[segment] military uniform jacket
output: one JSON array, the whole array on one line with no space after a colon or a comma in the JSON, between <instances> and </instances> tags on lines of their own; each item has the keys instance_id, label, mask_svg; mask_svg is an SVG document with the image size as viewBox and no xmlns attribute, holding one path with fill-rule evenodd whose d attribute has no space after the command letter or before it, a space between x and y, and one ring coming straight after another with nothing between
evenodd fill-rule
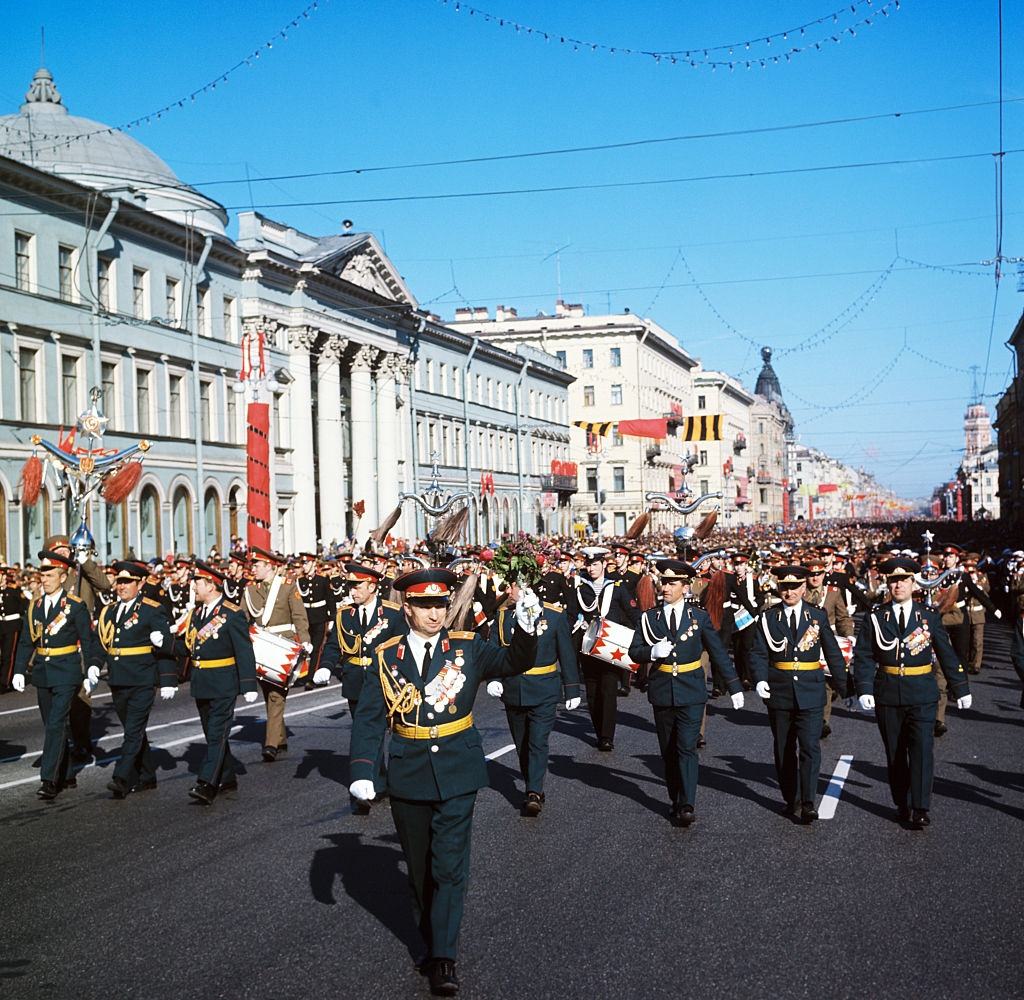
<instances>
[{"instance_id":1,"label":"military uniform jacket","mask_svg":"<svg viewBox=\"0 0 1024 1000\"><path fill-rule=\"evenodd\" d=\"M188 613L182 638L175 640L172 652L176 655L188 655L192 661L190 680L190 694L197 699L235 698L240 692L257 691L254 655L246 615L238 606L221 599L212 607L212 613L203 619L204 605L198 605Z\"/></svg>"},{"instance_id":2,"label":"military uniform jacket","mask_svg":"<svg viewBox=\"0 0 1024 1000\"><path fill-rule=\"evenodd\" d=\"M664 605L644 612L628 653L635 662L652 662L651 649L654 644L665 638L673 642L673 649L667 658L653 662L659 665L687 665L700 661L705 649L714 666L725 679L730 693L742 691L742 685L719 635L706 611L695 604L683 601L681 605L675 632L670 629L669 611ZM678 672L655 669L649 673L647 699L654 707L666 707L702 704L709 700L704 670L699 668Z\"/></svg>"},{"instance_id":3,"label":"military uniform jacket","mask_svg":"<svg viewBox=\"0 0 1024 1000\"><path fill-rule=\"evenodd\" d=\"M396 713L389 746L388 789L392 796L411 800L437 801L475 792L489 783L480 734L473 725L451 735L417 739L402 735L400 724L427 728L469 720L479 685L486 680L506 678L523 672L536 662L536 637L518 628L507 650L489 644L472 632L442 630L431 640L432 656L425 683L404 636L394 638L376 649L377 666L367 671L364 687L354 719L351 741L351 780L373 780L388 719L381 674L389 685L411 684L421 703L400 715ZM436 693L446 680L452 683L446 690L453 700L447 707L426 701L425 693Z\"/></svg>"},{"instance_id":4,"label":"military uniform jacket","mask_svg":"<svg viewBox=\"0 0 1024 1000\"><path fill-rule=\"evenodd\" d=\"M164 646L169 646L171 642L168 617L162 604L140 594L126 608L119 623L117 617L120 601L103 608L98 617L97 626L98 666L106 665L108 672L108 684L115 686L177 686L177 665L173 660L166 658L157 659L157 652L151 647L150 632L160 632L164 637Z\"/></svg>"},{"instance_id":5,"label":"military uniform jacket","mask_svg":"<svg viewBox=\"0 0 1024 1000\"><path fill-rule=\"evenodd\" d=\"M571 625L580 615L588 623L599 617L609 619L614 622L635 629L642 615L637 601L630 593L627 586L620 580L612 580L605 577L599 593L595 592L589 581L579 580L569 593L566 605L566 613Z\"/></svg>"},{"instance_id":6,"label":"military uniform jacket","mask_svg":"<svg viewBox=\"0 0 1024 1000\"><path fill-rule=\"evenodd\" d=\"M0 634L8 634L12 632L17 632L21 629L23 616L26 610L27 602L23 591L18 587L5 587L0 590Z\"/></svg>"},{"instance_id":7,"label":"military uniform jacket","mask_svg":"<svg viewBox=\"0 0 1024 1000\"><path fill-rule=\"evenodd\" d=\"M768 680L770 688L769 708L777 709L806 709L824 707L827 695L825 673L819 663L823 656L829 669L833 686L841 693L846 693L847 667L825 611L803 600L794 643L787 624L787 608L782 603L762 613L751 649L750 666L756 682ZM788 662L818 664L818 669L793 670L778 668L775 664Z\"/></svg>"},{"instance_id":8,"label":"military uniform jacket","mask_svg":"<svg viewBox=\"0 0 1024 1000\"><path fill-rule=\"evenodd\" d=\"M830 625L838 636L845 637L852 637L854 633L854 625L846 604L839 590L831 586L827 586L820 589L808 589L805 594L803 600L808 603L825 611Z\"/></svg>"},{"instance_id":9,"label":"military uniform jacket","mask_svg":"<svg viewBox=\"0 0 1024 1000\"><path fill-rule=\"evenodd\" d=\"M81 598L85 603L90 616L94 613L98 593L113 592L113 585L94 560L88 559L84 564L80 564L70 569L65 585L65 589L68 593Z\"/></svg>"},{"instance_id":10,"label":"military uniform jacket","mask_svg":"<svg viewBox=\"0 0 1024 1000\"><path fill-rule=\"evenodd\" d=\"M246 587L243 599L243 606L250 621L267 628L272 633L303 643L310 642L307 614L301 595L296 585L289 583L281 576L272 611L264 624L264 611L274 584L274 578L260 583L252 583Z\"/></svg>"},{"instance_id":11,"label":"military uniform jacket","mask_svg":"<svg viewBox=\"0 0 1024 1000\"><path fill-rule=\"evenodd\" d=\"M80 684L84 676L84 665L102 661L95 645L88 608L82 599L63 590L50 613L46 615L43 595L31 601L25 615L25 626L20 633L17 650L15 672L24 674L32 665L32 683L38 687L49 687ZM46 655L39 650L67 650L55 655Z\"/></svg>"},{"instance_id":12,"label":"military uniform jacket","mask_svg":"<svg viewBox=\"0 0 1024 1000\"><path fill-rule=\"evenodd\" d=\"M865 615L858 632L853 664L857 695L873 693L878 704L893 706L936 703L939 698L933 655L945 675L953 700L968 694L969 687L966 674L953 648L939 612L913 601L906 628L901 635L893 606L888 604ZM926 672L910 674L899 672L899 668L929 668Z\"/></svg>"},{"instance_id":13,"label":"military uniform jacket","mask_svg":"<svg viewBox=\"0 0 1024 1000\"><path fill-rule=\"evenodd\" d=\"M306 611L309 626L325 624L335 616L335 599L327 577L316 573L313 577L305 576L298 577L296 584Z\"/></svg>"},{"instance_id":14,"label":"military uniform jacket","mask_svg":"<svg viewBox=\"0 0 1024 1000\"><path fill-rule=\"evenodd\" d=\"M502 702L515 707L528 707L580 697L579 670L566 616L556 604L544 603L542 614L548 626L537 639L536 661L526 673L516 675L503 682ZM508 648L518 627L513 607L507 605L499 609L496 622L489 635L488 642L501 648ZM552 672L532 673L552 666L556 667Z\"/></svg>"},{"instance_id":15,"label":"military uniform jacket","mask_svg":"<svg viewBox=\"0 0 1024 1000\"><path fill-rule=\"evenodd\" d=\"M335 617L335 627L328 636L320 666L334 668L341 664L342 695L351 700L359 700L366 671L376 667L375 650L388 640L407 633L406 619L399 604L378 599L370 620L364 628L360 627L358 606L347 606L339 609Z\"/></svg>"}]
</instances>

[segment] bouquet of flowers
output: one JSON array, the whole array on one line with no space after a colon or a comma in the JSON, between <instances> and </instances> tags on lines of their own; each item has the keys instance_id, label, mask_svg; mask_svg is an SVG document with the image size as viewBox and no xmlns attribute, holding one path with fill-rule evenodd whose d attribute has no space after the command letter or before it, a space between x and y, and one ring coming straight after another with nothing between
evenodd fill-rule
<instances>
[{"instance_id":1,"label":"bouquet of flowers","mask_svg":"<svg viewBox=\"0 0 1024 1000\"><path fill-rule=\"evenodd\" d=\"M505 542L495 551L490 563L491 568L507 582L518 582L520 586L533 587L540 581L543 572L544 556L538 552L531 537L524 532L520 532L514 539Z\"/></svg>"}]
</instances>

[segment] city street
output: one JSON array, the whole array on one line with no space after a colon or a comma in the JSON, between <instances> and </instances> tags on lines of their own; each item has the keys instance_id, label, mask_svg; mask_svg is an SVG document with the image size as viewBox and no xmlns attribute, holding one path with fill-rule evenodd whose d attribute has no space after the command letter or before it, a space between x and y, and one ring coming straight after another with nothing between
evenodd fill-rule
<instances>
[{"instance_id":1,"label":"city street","mask_svg":"<svg viewBox=\"0 0 1024 1000\"><path fill-rule=\"evenodd\" d=\"M740 713L712 703L694 828L670 827L650 707L637 691L621 701L615 752L597 753L585 709L561 717L554 735L545 813L538 820L520 818L518 777L501 706L481 691L476 717L491 764L491 787L477 798L471 882L458 966L466 997L555 997L676 996L689 991L703 997L1023 996L1019 945L1024 879L1019 854L1024 815L1019 684L1008 663L1006 628L989 625L987 669L974 682L975 710L949 714L949 734L938 741L933 826L921 833L897 826L888 798L881 744L873 720L838 708L824 750L822 791L842 755L853 757L847 780L823 801L821 822L804 828L781 815L764 708L751 692ZM107 695L97 698L93 733L108 756L78 774L78 786L48 805L35 798L42 734L32 692L0 700L0 811L4 913L0 974L9 997L281 998L427 996L428 989L411 964L416 943L400 851L386 803L364 818L351 815L346 790L350 720L338 686L289 697L290 752L273 765L260 762L262 713L239 702L233 749L245 766L239 789L204 809L186 796L200 755L200 727L185 690L169 706L158 702L149 731L162 759L159 789L113 802L105 788L121 734Z\"/></svg>"}]
</instances>

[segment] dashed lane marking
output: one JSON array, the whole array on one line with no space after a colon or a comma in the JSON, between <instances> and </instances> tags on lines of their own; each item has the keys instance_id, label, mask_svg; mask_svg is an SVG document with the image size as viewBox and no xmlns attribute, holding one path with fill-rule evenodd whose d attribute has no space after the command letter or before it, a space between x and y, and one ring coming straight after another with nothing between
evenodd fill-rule
<instances>
[{"instance_id":1,"label":"dashed lane marking","mask_svg":"<svg viewBox=\"0 0 1024 1000\"><path fill-rule=\"evenodd\" d=\"M819 818L823 820L834 819L845 782L849 774L853 759L853 755L841 755L818 809Z\"/></svg>"}]
</instances>

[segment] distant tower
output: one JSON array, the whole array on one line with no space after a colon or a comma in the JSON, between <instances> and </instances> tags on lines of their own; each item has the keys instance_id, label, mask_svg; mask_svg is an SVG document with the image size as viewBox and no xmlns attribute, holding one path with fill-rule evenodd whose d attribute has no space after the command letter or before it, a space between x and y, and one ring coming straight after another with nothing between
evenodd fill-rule
<instances>
[{"instance_id":1,"label":"distant tower","mask_svg":"<svg viewBox=\"0 0 1024 1000\"><path fill-rule=\"evenodd\" d=\"M983 403L973 403L968 406L964 420L965 446L964 458L965 462L974 460L992 444L992 426L988 411Z\"/></svg>"}]
</instances>

